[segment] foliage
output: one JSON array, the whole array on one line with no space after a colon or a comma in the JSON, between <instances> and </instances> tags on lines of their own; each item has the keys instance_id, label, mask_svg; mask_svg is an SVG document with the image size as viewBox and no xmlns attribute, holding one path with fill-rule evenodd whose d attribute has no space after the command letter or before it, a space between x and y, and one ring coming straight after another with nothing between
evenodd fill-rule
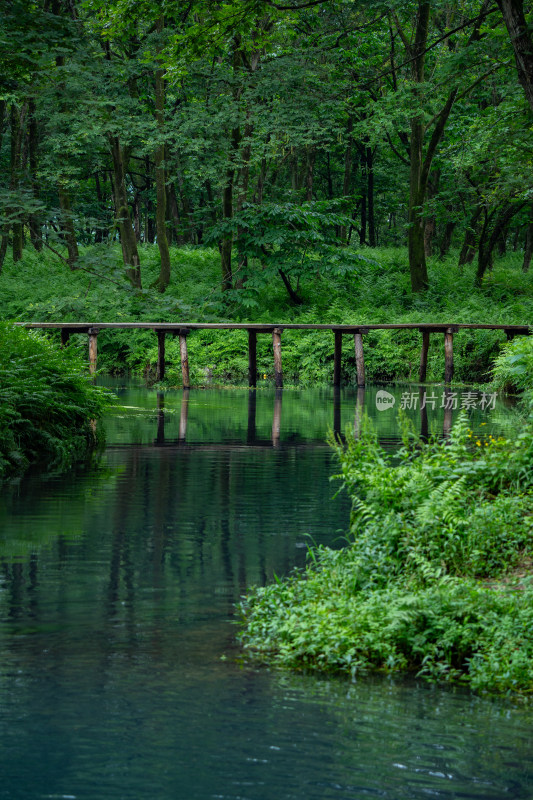
<instances>
[{"instance_id":1,"label":"foliage","mask_svg":"<svg viewBox=\"0 0 533 800\"><path fill-rule=\"evenodd\" d=\"M495 386L508 390L523 392L523 400L533 408L533 338L529 337L518 337L504 346L495 361L493 373Z\"/></svg>"},{"instance_id":2,"label":"foliage","mask_svg":"<svg viewBox=\"0 0 533 800\"><path fill-rule=\"evenodd\" d=\"M82 363L72 350L60 351L54 344L37 333L0 324L0 476L20 471L30 464L39 462L56 467L63 467L82 455L97 441L95 422L111 399L109 394L93 386Z\"/></svg>"},{"instance_id":3,"label":"foliage","mask_svg":"<svg viewBox=\"0 0 533 800\"><path fill-rule=\"evenodd\" d=\"M342 481L353 502L348 546L337 552L324 547L312 551L306 571L250 593L242 602L243 645L251 655L282 666L356 673L370 669L411 671L434 680L460 680L479 690L533 692L533 652L532 617L533 583L527 574L533 553L533 431L529 423L515 441L473 436L463 415L456 424L448 441L419 444L406 428L403 448L399 455L388 455L379 445L367 419L363 423L360 439L348 438L345 446L331 440L340 460Z\"/></svg>"},{"instance_id":4,"label":"foliage","mask_svg":"<svg viewBox=\"0 0 533 800\"><path fill-rule=\"evenodd\" d=\"M18 261L23 237L28 236L37 251L50 246L72 267L79 262L79 245L103 244L112 250L119 228L123 265L136 270L136 287L147 286L144 262L135 242L193 244L218 240L227 290L237 289L243 276L242 259L255 250L257 262L246 275L250 291L282 269L286 277L313 269L314 252L329 246L328 268L342 272L346 267L346 243L393 246L413 236L415 217L425 229L425 250L448 252L451 235L458 247L472 226L478 257L477 281L483 283L495 248L515 243L523 247L530 214L530 111L513 62L514 37L507 32L501 10L469 0L455 4L334 2L288 5L247 0L219 3L192 0L188 4L91 0L12 2L0 9L3 37L0 43L0 271L8 247ZM333 226L331 208L344 211ZM401 265L406 276L412 256ZM232 260L233 232L238 251Z\"/></svg>"},{"instance_id":5,"label":"foliage","mask_svg":"<svg viewBox=\"0 0 533 800\"><path fill-rule=\"evenodd\" d=\"M342 225L349 225L350 219L330 210L331 203L314 201L298 205L294 203L264 203L260 206L248 203L230 219L216 225L209 234L209 239L215 241L223 235L232 235L242 263L249 265L242 268L243 274L237 276L245 286L247 296L265 288L280 276L285 276L284 280L312 278L313 274L340 275L353 271L362 257L352 249L339 248L336 230ZM298 295L294 291L293 298L300 302ZM251 270L253 260L259 266Z\"/></svg>"},{"instance_id":6,"label":"foliage","mask_svg":"<svg viewBox=\"0 0 533 800\"><path fill-rule=\"evenodd\" d=\"M1 279L3 301L0 316L10 320L121 321L202 321L334 323L435 322L479 322L522 325L533 316L533 274L522 274L520 254L511 253L498 261L482 289L471 289L472 276L456 267L456 253L443 261L434 257L429 263L432 286L423 298L412 298L406 273L407 254L404 248L353 249L353 267L344 272L322 260L319 268L302 276L299 292L305 302L300 306L293 305L281 281L225 292L215 289L218 277L218 252L215 248L183 246L170 248L174 279L164 295L147 287L141 293L124 286L119 246L102 251L101 247L79 249L84 268L70 272L52 255L25 248L21 262L14 264L8 256ZM247 383L247 344L245 334L203 331L188 336L189 360L193 384ZM420 352L420 334L415 331L378 331L365 334L365 366L368 380L409 380L417 377ZM283 369L286 382L307 385L331 382L333 371L333 338L329 333L284 330L282 338ZM99 367L106 372L121 373L128 371L154 378L157 357L156 338L150 330L101 332L98 342ZM461 331L454 338L455 379L467 383L489 381L491 363L506 338L502 331ZM428 380L441 381L443 373L443 348L441 335L433 335L429 352ZM258 336L258 372L273 377L272 338L262 335ZM157 246L144 244L140 250L148 286L157 278L159 267ZM181 385L177 341L167 337L167 383ZM354 382L356 369L352 336L343 336L343 382ZM72 336L70 346L86 357L86 337Z\"/></svg>"}]
</instances>

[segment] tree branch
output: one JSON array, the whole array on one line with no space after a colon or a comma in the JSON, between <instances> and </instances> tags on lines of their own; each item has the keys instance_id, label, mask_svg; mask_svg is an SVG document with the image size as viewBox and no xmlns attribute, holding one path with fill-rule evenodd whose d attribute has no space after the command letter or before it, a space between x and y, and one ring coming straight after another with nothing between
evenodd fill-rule
<instances>
[{"instance_id":1,"label":"tree branch","mask_svg":"<svg viewBox=\"0 0 533 800\"><path fill-rule=\"evenodd\" d=\"M437 39L424 50L415 56L393 67L378 74L370 81L360 86L361 89L366 89L376 81L402 68L431 50L441 42L453 34L467 27L475 21L477 30L481 21L491 14L499 10L496 6L472 18L468 19L463 23Z\"/></svg>"},{"instance_id":2,"label":"tree branch","mask_svg":"<svg viewBox=\"0 0 533 800\"><path fill-rule=\"evenodd\" d=\"M389 133L387 132L386 131L386 136L388 141L391 148L395 154L402 162L403 163L408 166L410 165L410 161L405 157L401 155L401 154L396 148L393 143Z\"/></svg>"},{"instance_id":3,"label":"tree branch","mask_svg":"<svg viewBox=\"0 0 533 800\"><path fill-rule=\"evenodd\" d=\"M458 92L456 87L450 92L445 105L438 116L436 125L431 136L427 151L423 160L420 181L424 186L428 178L430 167L438 145L444 131L445 126Z\"/></svg>"}]
</instances>

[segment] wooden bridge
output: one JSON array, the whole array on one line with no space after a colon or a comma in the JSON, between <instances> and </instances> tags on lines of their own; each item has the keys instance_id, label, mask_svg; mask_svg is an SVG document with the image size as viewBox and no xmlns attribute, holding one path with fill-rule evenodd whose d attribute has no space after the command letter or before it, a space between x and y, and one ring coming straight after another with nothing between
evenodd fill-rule
<instances>
[{"instance_id":1,"label":"wooden bridge","mask_svg":"<svg viewBox=\"0 0 533 800\"><path fill-rule=\"evenodd\" d=\"M446 384L452 382L454 369L453 352L453 336L460 330L503 330L509 340L518 335L530 335L533 326L478 324L409 323L350 325L285 323L276 324L256 323L162 323L140 322L93 323L79 322L23 322L15 324L32 329L60 329L62 345L66 345L71 334L87 334L89 341L89 371L94 374L97 367L97 340L100 332L119 329L136 330L153 330L158 339L158 357L156 379L161 381L165 375L165 340L167 335L179 336L183 386L188 389L190 385L187 345L187 335L198 330L244 330L248 332L248 381L250 387L255 387L257 380L257 368L256 347L258 334L268 334L272 335L275 385L278 389L283 387L281 340L283 330L312 330L331 331L334 336L334 386L340 386L341 374L342 335L353 335L357 374L357 386L365 386L365 374L363 340L364 335L373 330L418 330L422 335L419 375L420 384L426 381L427 362L431 333L444 335L444 380Z\"/></svg>"}]
</instances>

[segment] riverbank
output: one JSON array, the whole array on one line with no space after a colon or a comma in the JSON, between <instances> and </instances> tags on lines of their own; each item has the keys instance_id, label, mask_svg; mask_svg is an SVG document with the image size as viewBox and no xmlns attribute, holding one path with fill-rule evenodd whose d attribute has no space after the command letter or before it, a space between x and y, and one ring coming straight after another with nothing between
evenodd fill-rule
<instances>
[{"instance_id":1,"label":"riverbank","mask_svg":"<svg viewBox=\"0 0 533 800\"><path fill-rule=\"evenodd\" d=\"M533 428L530 420L514 441L473 435L465 415L456 422L448 441L423 444L405 428L403 448L398 457L382 450L368 421L363 421L360 439L347 438L346 446L331 440L339 458L341 483L353 502L348 546L339 552L322 547L312 551L306 569L272 585L252 591L241 604L242 624L241 642L248 656L289 669L347 673L353 676L370 671L407 672L433 680L462 682L477 690L528 695L533 691L533 583L530 564L533 553Z\"/></svg>"},{"instance_id":2,"label":"riverbank","mask_svg":"<svg viewBox=\"0 0 533 800\"><path fill-rule=\"evenodd\" d=\"M98 443L99 435L96 422L109 404L111 394L92 385L86 367L73 350L60 350L54 343L37 333L31 333L0 323L0 479L23 472L33 464L42 464L49 468L65 468L75 460L83 457Z\"/></svg>"},{"instance_id":3,"label":"riverbank","mask_svg":"<svg viewBox=\"0 0 533 800\"><path fill-rule=\"evenodd\" d=\"M506 344L493 370L496 385L522 390L523 427L513 440L472 431L465 412L456 422L448 440L422 443L403 416L403 448L395 455L384 451L368 418L363 418L357 438L347 435L345 444L330 438L340 465L339 480L353 502L347 547L337 552L326 547L312 549L305 571L295 572L286 580L250 592L241 605L242 645L250 657L284 668L344 673L353 676L370 671L405 672L436 681L456 681L484 691L528 695L533 691L533 424L532 412L533 342L525 338Z\"/></svg>"},{"instance_id":4,"label":"riverbank","mask_svg":"<svg viewBox=\"0 0 533 800\"><path fill-rule=\"evenodd\" d=\"M172 281L165 295L150 287L159 270L157 246L148 244L140 249L146 288L136 292L124 279L119 245L87 248L80 261L81 269L70 271L52 254L25 250L22 261L14 265L7 257L0 280L4 301L1 313L5 319L32 321L96 319L103 322L123 321L276 322L363 324L390 322L446 322L525 324L533 318L533 276L521 272L521 253L510 253L497 262L481 288L473 288L473 273L457 267L457 252L442 260L430 259L431 289L421 297L410 292L406 248L354 249L354 268L341 272L319 269L301 283L302 305L293 305L281 281L252 284L223 293L218 287L220 266L218 250L204 247L172 247ZM247 332L200 331L188 337L190 375L192 385L247 384ZM365 335L365 364L367 381L411 380L417 378L420 355L420 334L416 331L375 331ZM305 386L331 383L333 375L333 336L319 332L283 332L283 369L285 382ZM150 330L99 335L99 368L106 373L143 375L150 383L155 379L158 340ZM462 331L454 338L455 380L469 384L487 382L491 363L506 340L503 331ZM271 337L259 337L257 344L257 369L269 382L274 378ZM179 341L168 339L166 386L181 386ZM343 337L342 383L354 383L356 374L355 352L350 337ZM443 346L432 340L428 363L427 381L443 380ZM86 340L73 336L70 345L86 358Z\"/></svg>"}]
</instances>

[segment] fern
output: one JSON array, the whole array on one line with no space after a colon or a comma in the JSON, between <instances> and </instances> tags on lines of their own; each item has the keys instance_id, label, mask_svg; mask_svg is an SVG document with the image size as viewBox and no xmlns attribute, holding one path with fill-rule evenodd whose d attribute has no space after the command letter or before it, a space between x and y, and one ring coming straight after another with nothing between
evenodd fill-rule
<instances>
[{"instance_id":1,"label":"fern","mask_svg":"<svg viewBox=\"0 0 533 800\"><path fill-rule=\"evenodd\" d=\"M428 498L420 503L415 512L416 522L422 527L433 527L437 522L452 527L461 527L465 522L464 509L464 501L466 477L464 476L457 480L446 480L432 490Z\"/></svg>"}]
</instances>

